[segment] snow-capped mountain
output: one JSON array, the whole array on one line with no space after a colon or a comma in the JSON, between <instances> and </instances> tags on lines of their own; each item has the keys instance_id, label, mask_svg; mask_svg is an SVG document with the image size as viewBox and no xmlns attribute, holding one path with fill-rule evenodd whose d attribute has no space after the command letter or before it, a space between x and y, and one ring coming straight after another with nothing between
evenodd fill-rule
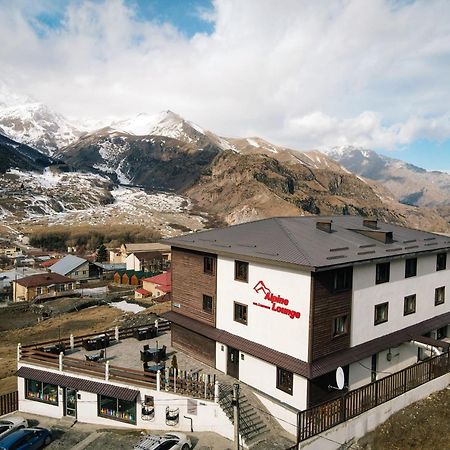
<instances>
[{"instance_id":1,"label":"snow-capped mountain","mask_svg":"<svg viewBox=\"0 0 450 450\"><path fill-rule=\"evenodd\" d=\"M153 115L142 113L133 118L112 123L109 127L111 130L138 136L162 136L175 139L188 144L195 144L200 150L204 146L213 144L224 150L235 148L227 139L222 138L192 122L186 120L177 114L169 110L167 110Z\"/></svg>"},{"instance_id":2,"label":"snow-capped mountain","mask_svg":"<svg viewBox=\"0 0 450 450\"><path fill-rule=\"evenodd\" d=\"M393 193L396 199L403 203L413 205L431 207L450 204L450 175L443 172L429 171L397 159L387 157L372 150L349 146L329 148L326 154L354 174L383 183L384 187Z\"/></svg>"},{"instance_id":3,"label":"snow-capped mountain","mask_svg":"<svg viewBox=\"0 0 450 450\"><path fill-rule=\"evenodd\" d=\"M42 152L51 156L57 149L67 145L76 140L83 132L73 125L63 116L53 111L47 106L27 96L18 95L7 88L5 84L0 84L0 133L16 141L30 146L37 149Z\"/></svg>"}]
</instances>

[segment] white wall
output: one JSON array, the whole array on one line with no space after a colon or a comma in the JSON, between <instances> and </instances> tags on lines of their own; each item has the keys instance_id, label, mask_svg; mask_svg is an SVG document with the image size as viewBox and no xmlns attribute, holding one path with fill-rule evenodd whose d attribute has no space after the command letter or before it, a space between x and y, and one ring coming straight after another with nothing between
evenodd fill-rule
<instances>
[{"instance_id":1,"label":"white wall","mask_svg":"<svg viewBox=\"0 0 450 450\"><path fill-rule=\"evenodd\" d=\"M401 370L417 362L417 347L409 343L404 343L399 346L384 350L377 354L377 363L376 367L377 375L376 379L380 379L393 373ZM371 382L371 356L349 365L349 388L352 390L365 385ZM391 354L389 362L388 358L388 353Z\"/></svg>"},{"instance_id":2,"label":"white wall","mask_svg":"<svg viewBox=\"0 0 450 450\"><path fill-rule=\"evenodd\" d=\"M217 369L225 373L227 372L227 346L218 342L216 342L216 369Z\"/></svg>"},{"instance_id":3,"label":"white wall","mask_svg":"<svg viewBox=\"0 0 450 450\"><path fill-rule=\"evenodd\" d=\"M158 391L128 384L113 382L106 382L112 385L125 387L140 391L137 400L137 421L136 425L98 416L97 394L84 391L77 391L81 398L77 402L77 421L119 428L167 430L190 432L191 422L183 416L191 417L194 431L214 431L229 439L233 440L234 434L234 427L219 405L211 401L199 399L191 399L197 402L197 415L188 415L188 397L162 391ZM63 417L63 389L59 388L59 405L55 406L40 402L25 399L24 379L19 377L18 381L19 403L19 411L57 418ZM153 420L142 420L140 410L145 395L154 396L155 416ZM179 408L179 423L175 426L166 425L165 419L166 407ZM59 373L56 369L45 369L36 365L36 369ZM67 374L77 378L89 379L78 374L71 372ZM24 366L34 367L33 365L19 363L19 367Z\"/></svg>"},{"instance_id":4,"label":"white wall","mask_svg":"<svg viewBox=\"0 0 450 450\"><path fill-rule=\"evenodd\" d=\"M281 390L276 388L276 366L244 353L240 352L239 357L239 379L243 382L275 398L279 401L287 404L301 410L307 408L307 380L299 375L294 374L293 383L293 394L291 395ZM240 358L243 353L244 359Z\"/></svg>"},{"instance_id":5,"label":"white wall","mask_svg":"<svg viewBox=\"0 0 450 450\"><path fill-rule=\"evenodd\" d=\"M353 278L353 291L351 333L351 347L407 327L450 311L450 270L436 271L436 254L418 257L417 268L417 277L404 278L405 270L405 259L390 261L390 282L375 285L375 279L376 263L371 263L354 267ZM374 305L385 302L389 302L388 322L374 326ZM416 293L416 312L404 317L404 297ZM446 286L446 300L444 304L438 306L434 305L436 287ZM446 267L450 267L449 260Z\"/></svg>"},{"instance_id":6,"label":"white wall","mask_svg":"<svg viewBox=\"0 0 450 450\"><path fill-rule=\"evenodd\" d=\"M131 254L126 257L126 268L127 270L131 270L140 271L141 269L140 262L138 258L133 254Z\"/></svg>"},{"instance_id":7,"label":"white wall","mask_svg":"<svg viewBox=\"0 0 450 450\"><path fill-rule=\"evenodd\" d=\"M217 264L217 304L216 327L287 354L304 361L308 361L308 340L311 280L310 272L304 272L283 268L277 268L253 262L249 262L248 282L236 281L234 277L234 259L219 256ZM287 315L254 305L253 302L262 304L272 307L272 302L264 299L263 293L257 293L253 288L261 279L272 293L290 301L288 305L278 305L300 312L300 318L291 318ZM248 324L246 325L234 321L234 301L248 305Z\"/></svg>"}]
</instances>

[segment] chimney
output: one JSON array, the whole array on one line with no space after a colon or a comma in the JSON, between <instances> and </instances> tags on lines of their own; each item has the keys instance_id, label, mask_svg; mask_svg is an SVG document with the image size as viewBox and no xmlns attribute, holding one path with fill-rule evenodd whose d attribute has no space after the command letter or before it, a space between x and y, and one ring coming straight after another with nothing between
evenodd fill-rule
<instances>
[{"instance_id":1,"label":"chimney","mask_svg":"<svg viewBox=\"0 0 450 450\"><path fill-rule=\"evenodd\" d=\"M332 223L331 219L330 221L320 221L316 222L316 228L320 230L325 232L330 233L332 232L332 227L331 229Z\"/></svg>"},{"instance_id":2,"label":"chimney","mask_svg":"<svg viewBox=\"0 0 450 450\"><path fill-rule=\"evenodd\" d=\"M373 229L378 229L377 223L377 219L375 218L370 218L366 219L363 219L363 226Z\"/></svg>"}]
</instances>

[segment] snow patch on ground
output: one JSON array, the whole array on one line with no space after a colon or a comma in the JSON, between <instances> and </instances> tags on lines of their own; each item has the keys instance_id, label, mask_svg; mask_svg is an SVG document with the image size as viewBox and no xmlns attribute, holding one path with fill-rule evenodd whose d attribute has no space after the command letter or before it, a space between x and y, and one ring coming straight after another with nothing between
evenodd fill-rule
<instances>
[{"instance_id":1,"label":"snow patch on ground","mask_svg":"<svg viewBox=\"0 0 450 450\"><path fill-rule=\"evenodd\" d=\"M133 313L135 314L137 313L145 310L145 308L140 306L136 304L129 303L126 301L123 301L119 302L112 302L108 304L125 312Z\"/></svg>"}]
</instances>

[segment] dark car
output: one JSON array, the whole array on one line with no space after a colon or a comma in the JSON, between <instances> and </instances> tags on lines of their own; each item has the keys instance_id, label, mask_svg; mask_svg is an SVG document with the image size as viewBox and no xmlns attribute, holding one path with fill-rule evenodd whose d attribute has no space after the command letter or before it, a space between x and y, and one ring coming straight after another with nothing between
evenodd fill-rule
<instances>
[{"instance_id":1,"label":"dark car","mask_svg":"<svg viewBox=\"0 0 450 450\"><path fill-rule=\"evenodd\" d=\"M0 450L30 450L39 449L49 444L52 440L51 432L47 429L39 427L33 428L22 428L8 435L2 439L0 439Z\"/></svg>"}]
</instances>

